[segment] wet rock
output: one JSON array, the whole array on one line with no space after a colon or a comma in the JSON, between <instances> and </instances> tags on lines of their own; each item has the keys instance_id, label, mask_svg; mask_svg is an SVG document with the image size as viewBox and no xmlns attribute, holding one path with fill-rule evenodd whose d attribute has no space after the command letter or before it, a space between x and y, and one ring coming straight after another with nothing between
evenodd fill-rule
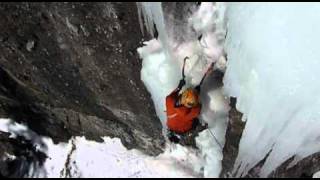
<instances>
[{"instance_id":1,"label":"wet rock","mask_svg":"<svg viewBox=\"0 0 320 180\"><path fill-rule=\"evenodd\" d=\"M291 158L285 162L278 168L272 173L268 176L271 178L277 177L278 178L287 178L291 177L308 178L312 178L313 174L319 171L320 171L320 153L317 153L305 158L292 167L289 166L290 163L293 158Z\"/></svg>"},{"instance_id":2,"label":"wet rock","mask_svg":"<svg viewBox=\"0 0 320 180\"><path fill-rule=\"evenodd\" d=\"M5 133L0 133L0 177L7 177L20 178L27 177L28 173L32 173L33 172L28 170L33 169L38 169L44 162L47 157L45 154L39 151L34 147L32 143L24 138L19 136L15 139L9 138L9 134Z\"/></svg>"},{"instance_id":3,"label":"wet rock","mask_svg":"<svg viewBox=\"0 0 320 180\"><path fill-rule=\"evenodd\" d=\"M235 161L238 154L239 144L245 124L241 119L243 114L236 110L236 99L231 97L230 102L230 106L231 108L229 112L229 119L228 126L226 134L226 140L223 152L222 170L220 174L220 177L232 177L232 172Z\"/></svg>"},{"instance_id":4,"label":"wet rock","mask_svg":"<svg viewBox=\"0 0 320 180\"><path fill-rule=\"evenodd\" d=\"M219 177L233 177L234 174L232 174L234 166L235 161L238 154L240 140L245 126L245 123L241 121L242 113L236 110L235 103L236 105L236 99L231 97L231 109L229 112L229 122L226 135L226 143L224 147L223 153L222 170ZM274 171L269 175L270 178L274 178L307 177L311 178L315 172L320 171L320 153L317 153L307 157L300 161L295 165L291 167L289 166L291 161L293 160L293 157L283 163ZM259 177L260 170L264 163L267 157L266 155L265 159L261 160L255 167L251 169L245 177L250 178L255 178Z\"/></svg>"}]
</instances>

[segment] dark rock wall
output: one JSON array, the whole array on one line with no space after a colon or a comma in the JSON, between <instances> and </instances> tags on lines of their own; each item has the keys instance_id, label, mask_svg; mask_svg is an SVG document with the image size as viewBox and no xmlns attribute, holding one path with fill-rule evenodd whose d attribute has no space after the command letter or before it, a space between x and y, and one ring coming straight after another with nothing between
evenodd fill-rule
<instances>
[{"instance_id":1,"label":"dark rock wall","mask_svg":"<svg viewBox=\"0 0 320 180\"><path fill-rule=\"evenodd\" d=\"M101 136L120 137L125 146L129 148L138 148L149 154L154 155L158 154L162 151L163 137L161 133L161 124L157 117L149 94L140 79L141 62L135 49L142 44L143 37L140 31L136 3L105 3L0 3L0 109L1 117L10 117L17 121L22 121L37 133L51 137L55 142L66 141L72 136L83 135L90 139L99 141Z\"/></svg>"}]
</instances>

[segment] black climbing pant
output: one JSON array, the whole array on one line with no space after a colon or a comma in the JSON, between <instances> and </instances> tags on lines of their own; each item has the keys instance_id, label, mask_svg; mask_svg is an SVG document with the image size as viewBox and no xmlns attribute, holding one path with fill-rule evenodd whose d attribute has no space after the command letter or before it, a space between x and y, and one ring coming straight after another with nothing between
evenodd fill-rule
<instances>
[{"instance_id":1,"label":"black climbing pant","mask_svg":"<svg viewBox=\"0 0 320 180\"><path fill-rule=\"evenodd\" d=\"M191 146L195 148L197 148L195 139L201 131L202 131L208 128L208 124L202 125L200 122L198 118L195 118L193 122L192 129L189 131L185 133L176 133L172 131L168 130L168 138L171 142L185 146Z\"/></svg>"}]
</instances>

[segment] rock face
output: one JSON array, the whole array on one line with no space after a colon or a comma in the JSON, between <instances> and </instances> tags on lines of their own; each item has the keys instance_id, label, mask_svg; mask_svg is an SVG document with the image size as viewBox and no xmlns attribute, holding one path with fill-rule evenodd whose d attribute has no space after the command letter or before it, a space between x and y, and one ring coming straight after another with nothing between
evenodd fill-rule
<instances>
[{"instance_id":1,"label":"rock face","mask_svg":"<svg viewBox=\"0 0 320 180\"><path fill-rule=\"evenodd\" d=\"M136 48L141 45L143 37L140 31L137 9L135 3L105 3L0 3L0 117L9 117L17 121L26 123L29 128L41 135L52 137L55 142L66 141L72 136L84 136L88 139L99 141L101 136L120 137L125 146L130 149L135 148L143 150L147 154L156 155L162 152L164 138L163 138L161 124L156 115L151 99L140 78L141 62L136 52Z\"/></svg>"},{"instance_id":2,"label":"rock face","mask_svg":"<svg viewBox=\"0 0 320 180\"><path fill-rule=\"evenodd\" d=\"M9 134L5 133L1 133L0 136L0 177L27 177L30 167L37 169L42 165L47 157L44 153L36 150L31 142L20 136L15 139L9 138Z\"/></svg>"},{"instance_id":3,"label":"rock face","mask_svg":"<svg viewBox=\"0 0 320 180\"><path fill-rule=\"evenodd\" d=\"M245 127L245 123L241 119L243 114L236 110L235 104L237 99L231 98L231 109L229 112L229 122L227 131L226 136L226 141L223 152L222 170L220 176L221 177L232 177L233 165L237 157L238 152L239 148L239 144L241 139L242 133ZM291 167L289 166L293 158L291 158L285 162L273 172L268 177L273 178L308 177L311 178L314 173L320 171L320 153L316 153L300 161L295 165ZM259 177L260 168L264 163L266 159L262 159L254 168L253 167L245 177L250 178L255 178Z\"/></svg>"},{"instance_id":4,"label":"rock face","mask_svg":"<svg viewBox=\"0 0 320 180\"><path fill-rule=\"evenodd\" d=\"M230 106L231 108L229 112L229 119L228 126L226 134L226 140L223 152L222 170L220 174L220 177L228 177L232 176L233 164L234 164L238 154L239 144L245 124L245 123L242 122L241 117L242 119L242 114L236 110L236 99L231 97L230 102Z\"/></svg>"},{"instance_id":5,"label":"rock face","mask_svg":"<svg viewBox=\"0 0 320 180\"><path fill-rule=\"evenodd\" d=\"M292 159L290 159L284 163L272 173L269 177L272 178L276 178L274 177L281 178L295 177L308 178L312 178L313 174L319 171L320 171L320 153L317 153L307 157L299 162L294 166L289 168L287 168Z\"/></svg>"}]
</instances>

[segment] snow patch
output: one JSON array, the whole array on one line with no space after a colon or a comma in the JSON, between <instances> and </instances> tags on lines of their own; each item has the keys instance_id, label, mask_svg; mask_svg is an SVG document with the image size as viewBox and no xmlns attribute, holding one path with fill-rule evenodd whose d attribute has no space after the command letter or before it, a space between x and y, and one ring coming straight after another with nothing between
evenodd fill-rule
<instances>
[{"instance_id":1,"label":"snow patch","mask_svg":"<svg viewBox=\"0 0 320 180\"><path fill-rule=\"evenodd\" d=\"M199 161L194 154L182 147L178 148L174 151L166 150L166 152L156 157L150 157L136 150L127 150L118 138L112 138L104 137L104 142L100 143L89 141L82 137L78 137L75 139L76 149L71 159L73 159L76 166L72 173L74 177L78 176L81 177L113 177L122 178L126 177L143 178L148 178L155 177L159 178L176 177L197 177L198 175L193 169L191 165L191 161ZM181 164L187 165L182 167ZM184 162L190 162L188 164Z\"/></svg>"},{"instance_id":2,"label":"snow patch","mask_svg":"<svg viewBox=\"0 0 320 180\"><path fill-rule=\"evenodd\" d=\"M81 177L79 178L99 178L104 177L117 178L126 178L130 177L137 178L180 178L201 177L203 170L201 166L203 159L199 158L199 151L188 149L179 145L168 146L164 153L156 157L149 156L137 150L128 150L124 147L119 138L115 138L103 137L104 142L100 143L87 140L83 137L74 137L67 143L54 144L51 138L39 136L22 124L16 123L9 119L0 119L0 132L6 132L12 134L11 138L15 138L19 135L31 140L36 145L41 140L41 145L40 151L46 154L48 157L42 167L36 166L30 166L29 173L29 177L38 178ZM14 155L7 155L8 158L14 159Z\"/></svg>"},{"instance_id":3,"label":"snow patch","mask_svg":"<svg viewBox=\"0 0 320 180\"><path fill-rule=\"evenodd\" d=\"M320 171L316 173L313 175L313 178L320 178Z\"/></svg>"},{"instance_id":4,"label":"snow patch","mask_svg":"<svg viewBox=\"0 0 320 180\"><path fill-rule=\"evenodd\" d=\"M16 156L10 154L6 152L4 154L4 158L3 156L2 161L7 161L7 160L11 161L16 159Z\"/></svg>"}]
</instances>

